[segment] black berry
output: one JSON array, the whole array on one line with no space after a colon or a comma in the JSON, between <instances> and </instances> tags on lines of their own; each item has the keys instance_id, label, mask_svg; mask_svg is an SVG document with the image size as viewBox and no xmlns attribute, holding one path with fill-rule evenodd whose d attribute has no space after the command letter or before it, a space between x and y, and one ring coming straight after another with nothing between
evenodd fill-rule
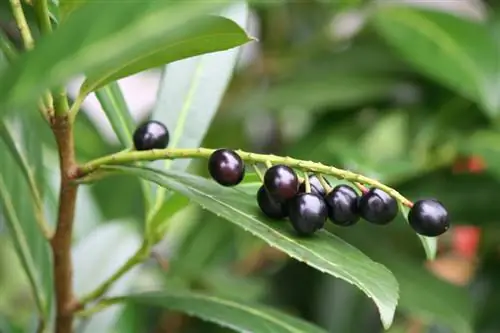
<instances>
[{"instance_id":1,"label":"black berry","mask_svg":"<svg viewBox=\"0 0 500 333\"><path fill-rule=\"evenodd\" d=\"M133 140L134 146L136 150L141 151L155 149L162 149L166 148L169 142L169 133L167 127L162 123L158 121L147 121L136 128L136 129L133 135Z\"/></svg>"},{"instance_id":2,"label":"black berry","mask_svg":"<svg viewBox=\"0 0 500 333\"><path fill-rule=\"evenodd\" d=\"M275 165L268 169L265 174L264 179L264 184L270 196L276 201L281 203L286 201L292 198L297 194L298 190L298 178L294 170L287 166L283 165Z\"/></svg>"},{"instance_id":3,"label":"black berry","mask_svg":"<svg viewBox=\"0 0 500 333\"><path fill-rule=\"evenodd\" d=\"M285 204L280 203L271 198L265 187L262 185L259 189L257 193L257 201L260 208L263 213L267 216L273 219L280 219L285 218L288 214Z\"/></svg>"},{"instance_id":4,"label":"black berry","mask_svg":"<svg viewBox=\"0 0 500 333\"><path fill-rule=\"evenodd\" d=\"M208 161L208 168L211 176L218 184L225 186L233 186L239 184L243 180L245 172L245 166L240 156L231 150L225 149L218 149L212 153Z\"/></svg>"},{"instance_id":5,"label":"black berry","mask_svg":"<svg viewBox=\"0 0 500 333\"><path fill-rule=\"evenodd\" d=\"M329 218L334 224L342 226L351 226L358 222L359 218L358 209L358 204L359 196L353 188L347 185L338 185L330 192L325 197L325 201L327 205Z\"/></svg>"},{"instance_id":6,"label":"black berry","mask_svg":"<svg viewBox=\"0 0 500 333\"><path fill-rule=\"evenodd\" d=\"M398 215L398 205L396 200L384 191L376 188L372 188L362 195L358 201L359 215L369 222L380 225L384 225L390 223Z\"/></svg>"},{"instance_id":7,"label":"black berry","mask_svg":"<svg viewBox=\"0 0 500 333\"><path fill-rule=\"evenodd\" d=\"M419 234L424 236L433 237L439 236L448 230L450 226L449 218L447 210L444 207L439 201L432 199L427 199L425 200L420 200L414 203L408 214L408 220L411 227Z\"/></svg>"},{"instance_id":8,"label":"black berry","mask_svg":"<svg viewBox=\"0 0 500 333\"><path fill-rule=\"evenodd\" d=\"M322 185L319 179L316 175L312 174L308 176L311 189L311 193L315 193L324 196L326 195L326 191ZM298 192L300 193L304 193L305 191L305 181L300 184ZM325 179L325 182L329 185L331 184Z\"/></svg>"},{"instance_id":9,"label":"black berry","mask_svg":"<svg viewBox=\"0 0 500 333\"><path fill-rule=\"evenodd\" d=\"M307 236L311 235L316 231L320 229L324 226L327 216L327 206L323 199L320 195L312 193L300 193L292 198L287 204L289 217L292 225L298 235L303 236Z\"/></svg>"}]
</instances>

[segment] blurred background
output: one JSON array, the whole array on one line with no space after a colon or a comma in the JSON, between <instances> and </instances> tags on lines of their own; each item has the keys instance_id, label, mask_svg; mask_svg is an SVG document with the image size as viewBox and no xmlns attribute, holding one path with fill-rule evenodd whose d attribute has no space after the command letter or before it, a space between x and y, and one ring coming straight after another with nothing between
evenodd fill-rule
<instances>
[{"instance_id":1,"label":"blurred background","mask_svg":"<svg viewBox=\"0 0 500 333\"><path fill-rule=\"evenodd\" d=\"M247 30L260 41L242 46L234 75L204 142L203 147L225 147L290 156L345 168L377 179L397 189L408 198L436 197L448 207L454 224L452 229L440 238L438 260L428 263L419 240L402 219L385 228L360 223L352 228L330 228L338 235L393 271L400 284L401 297L395 322L390 332L424 333L465 332L500 333L500 241L498 192L500 188L500 161L498 120L487 107L465 93L461 86L474 85L459 75L447 85L447 74L435 75L419 63L433 64L454 75L454 67L443 60L437 47L434 55L410 35L403 37L404 29L370 23L371 2L359 0L332 1L305 1L282 1L252 6ZM354 332L375 333L383 331L377 311L371 300L353 286L323 274L276 251L240 229L210 213L191 205L175 214L169 234L156 250L157 256L128 274L113 288L112 293L167 288L181 284L266 303L315 323L334 333ZM114 177L81 189L78 203L75 242L75 284L78 292L91 290L97 279L105 279L133 253L140 242L143 212L139 182L129 177ZM79 323L80 332L188 332L220 333L231 331L188 316L152 308L127 306L107 310L90 321ZM31 315L33 307L26 281L6 232L0 221L0 333L22 332L27 323L35 324ZM85 161L121 149L97 98L93 94L85 102L76 130L78 160ZM490 30L498 38L500 4L494 1L451 0L447 1L400 1L411 7L416 6L463 19ZM157 99L161 73L160 68L119 81L127 104L137 123L148 118ZM481 46L473 31L463 31L463 39L454 40L458 46L477 50L480 59ZM54 146L49 132L42 131L45 159L55 164ZM10 17L3 5L0 17L2 28L15 40ZM47 165L51 191L56 194L58 175ZM70 96L74 98L83 79L76 78L69 86ZM191 171L206 176L205 164L193 162ZM416 21L417 28L430 29L428 20ZM458 29L445 18L440 29ZM406 41L406 51L401 52L393 41ZM491 38L490 48L500 48L499 39ZM493 94L500 96L500 84Z\"/></svg>"}]
</instances>

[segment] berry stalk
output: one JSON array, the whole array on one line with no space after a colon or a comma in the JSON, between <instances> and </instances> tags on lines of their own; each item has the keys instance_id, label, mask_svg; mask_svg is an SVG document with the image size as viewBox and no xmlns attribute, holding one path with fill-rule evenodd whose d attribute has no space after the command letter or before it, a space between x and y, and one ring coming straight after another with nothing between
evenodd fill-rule
<instances>
[{"instance_id":1,"label":"berry stalk","mask_svg":"<svg viewBox=\"0 0 500 333\"><path fill-rule=\"evenodd\" d=\"M385 192L406 206L410 207L414 204L394 189L378 181L356 173L320 163L273 155L260 154L239 150L234 151L246 162L253 163L263 163L266 165L285 165L292 168L319 174L328 175L351 182L367 185L377 188ZM187 149L173 148L156 149L145 151L136 151L120 152L102 157L89 162L79 167L76 174L75 179L81 178L99 169L100 167L108 165L118 165L141 161L152 161L164 159L195 158L209 158L216 149L200 148Z\"/></svg>"}]
</instances>

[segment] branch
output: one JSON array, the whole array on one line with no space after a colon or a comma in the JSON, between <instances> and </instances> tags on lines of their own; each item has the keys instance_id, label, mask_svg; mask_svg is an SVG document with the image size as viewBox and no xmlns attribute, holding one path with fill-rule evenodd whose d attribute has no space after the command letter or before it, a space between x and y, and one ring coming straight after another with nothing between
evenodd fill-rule
<instances>
[{"instance_id":1,"label":"branch","mask_svg":"<svg viewBox=\"0 0 500 333\"><path fill-rule=\"evenodd\" d=\"M58 147L60 163L61 178L60 183L59 209L58 214L56 231L51 241L54 263L54 281L56 300L56 314L55 333L70 333L72 329L74 305L76 301L73 294L72 282L73 270L72 266L71 245L75 210L77 193L77 185L70 180L76 166L74 151L74 146L72 126L67 117L55 117L52 128Z\"/></svg>"},{"instance_id":2,"label":"branch","mask_svg":"<svg viewBox=\"0 0 500 333\"><path fill-rule=\"evenodd\" d=\"M14 18L19 29L23 42L25 49L30 50L34 47L34 41L28 24L23 10L22 5L20 0L10 0L10 2Z\"/></svg>"},{"instance_id":3,"label":"branch","mask_svg":"<svg viewBox=\"0 0 500 333\"><path fill-rule=\"evenodd\" d=\"M52 27L49 12L48 5L48 1L46 0L34 0L34 6L40 29L43 34L47 34L51 32L52 31Z\"/></svg>"},{"instance_id":4,"label":"branch","mask_svg":"<svg viewBox=\"0 0 500 333\"><path fill-rule=\"evenodd\" d=\"M11 0L11 4L14 17L15 17L16 23L20 31L24 46L28 50L32 49L34 45L34 41L23 11L22 6L19 0ZM43 117L48 121L48 118L52 115L53 107L53 101L50 92L46 92L43 97L43 99L40 103L39 109ZM0 34L0 45L2 50L6 57L9 62L13 62L17 55L16 49L12 46L6 37Z\"/></svg>"},{"instance_id":5,"label":"branch","mask_svg":"<svg viewBox=\"0 0 500 333\"><path fill-rule=\"evenodd\" d=\"M137 250L135 254L126 261L115 273L102 283L93 291L86 295L81 298L78 305L82 306L103 296L109 289L113 284L116 281L128 272L137 265L141 263L145 260L149 258L150 248L149 244L146 242L144 242L141 247Z\"/></svg>"},{"instance_id":6,"label":"branch","mask_svg":"<svg viewBox=\"0 0 500 333\"><path fill-rule=\"evenodd\" d=\"M282 164L294 168L319 174L330 175L340 179L346 180L355 184L358 183L377 188L387 193L406 206L410 207L414 204L394 189L375 180L353 172L322 164L309 161L300 160L289 157L284 157L273 155L258 154L239 150L234 151L245 161L252 163L263 163L268 166L269 165ZM76 179L83 177L97 170L103 166L125 164L140 161L152 161L164 159L195 158L209 158L215 149L200 148L188 149L167 148L159 150L121 152L102 157L87 163L79 167L75 176Z\"/></svg>"}]
</instances>

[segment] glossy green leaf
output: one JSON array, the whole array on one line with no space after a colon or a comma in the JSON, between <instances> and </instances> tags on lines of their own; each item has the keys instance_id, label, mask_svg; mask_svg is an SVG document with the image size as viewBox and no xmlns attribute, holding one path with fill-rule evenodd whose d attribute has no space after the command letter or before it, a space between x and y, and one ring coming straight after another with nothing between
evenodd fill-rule
<instances>
[{"instance_id":1,"label":"glossy green leaf","mask_svg":"<svg viewBox=\"0 0 500 333\"><path fill-rule=\"evenodd\" d=\"M211 16L205 16L189 22L192 26L187 29L184 27L165 36L164 40L159 40L157 49L143 54L123 64L117 64L115 68L110 68L104 72L89 73L87 80L83 83L82 90L87 92L92 91L112 81L152 68L183 59L207 53L225 50L244 44L252 40L239 26L232 21L223 17Z\"/></svg>"},{"instance_id":2,"label":"glossy green leaf","mask_svg":"<svg viewBox=\"0 0 500 333\"><path fill-rule=\"evenodd\" d=\"M412 64L425 75L454 90L466 97L480 104L488 115L495 116L500 113L500 96L497 92L500 88L500 50L486 24L474 21L441 11L436 11L403 6L381 5L375 13L374 22L381 35L404 56L406 60Z\"/></svg>"},{"instance_id":3,"label":"glossy green leaf","mask_svg":"<svg viewBox=\"0 0 500 333\"><path fill-rule=\"evenodd\" d=\"M168 291L159 293L147 293L131 296L125 299L141 304L153 305L172 310L184 312L189 315L195 316L205 320L213 322L238 332L283 333L322 333L327 332L322 329L309 323L264 305L250 303L246 301L202 293L186 291Z\"/></svg>"},{"instance_id":4,"label":"glossy green leaf","mask_svg":"<svg viewBox=\"0 0 500 333\"><path fill-rule=\"evenodd\" d=\"M226 51L202 55L167 65L164 70L158 94L157 102L153 112L153 117L165 123L170 130L171 136L169 147L185 148L192 147L199 147L208 129L217 110L228 85L239 53L238 48ZM249 13L245 2L238 2L225 9L221 14L229 18L242 27L246 26ZM185 170L189 164L189 160L177 160L154 163L159 168L172 168L176 170ZM160 187L157 191L156 202L158 208L165 199L166 190Z\"/></svg>"},{"instance_id":5,"label":"glossy green leaf","mask_svg":"<svg viewBox=\"0 0 500 333\"><path fill-rule=\"evenodd\" d=\"M97 90L95 94L110 123L120 142L124 148L129 148L133 146L132 137L135 127L134 121L131 115L121 90L117 82L112 82L107 85Z\"/></svg>"},{"instance_id":6,"label":"glossy green leaf","mask_svg":"<svg viewBox=\"0 0 500 333\"><path fill-rule=\"evenodd\" d=\"M347 281L355 285L372 298L378 307L382 322L386 328L391 325L398 299L398 284L392 273L383 266L374 262L358 250L324 229L311 238L300 238L295 236L289 224L273 221L263 217L260 213L254 197L231 188L223 187L207 179L173 171L163 171L145 168L129 167L122 166L110 168L138 176L173 190L187 197L204 208L235 224L296 259L301 261L323 272Z\"/></svg>"},{"instance_id":7,"label":"glossy green leaf","mask_svg":"<svg viewBox=\"0 0 500 333\"><path fill-rule=\"evenodd\" d=\"M115 72L117 67L133 63L144 55L157 52L158 48L181 33L186 34L193 29L199 28L207 20L200 20L200 24L195 24L193 20L220 8L226 1L191 2L172 0L163 1L126 1L117 6L115 2L92 1L87 3L72 13L71 18L51 34L41 39L34 50L19 57L15 63L0 73L0 105L19 105L33 102L48 88L52 88L78 74L84 73L99 80L100 85L106 83L99 74ZM189 50L184 49L174 60L194 55ZM245 42L249 38L244 34ZM92 22L91 29L88 22ZM105 75L107 79L112 78Z\"/></svg>"}]
</instances>

